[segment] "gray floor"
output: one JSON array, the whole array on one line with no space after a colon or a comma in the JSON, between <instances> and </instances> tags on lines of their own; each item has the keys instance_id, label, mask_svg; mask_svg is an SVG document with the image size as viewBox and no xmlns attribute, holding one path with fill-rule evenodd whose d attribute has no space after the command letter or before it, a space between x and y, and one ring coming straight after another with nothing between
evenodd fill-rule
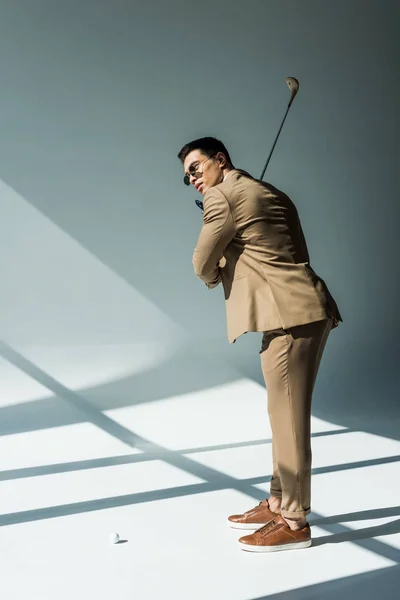
<instances>
[{"instance_id":1,"label":"gray floor","mask_svg":"<svg viewBox=\"0 0 400 600\"><path fill-rule=\"evenodd\" d=\"M270 473L271 449L263 386L249 379L237 377L186 393L182 392L152 401L129 404L129 376L86 390L78 387L75 375L78 365L83 378L85 347L18 351L2 343L0 369L2 383L0 461L2 596L6 600L20 600L28 596L45 600L77 598L157 599L163 597L197 600L235 600L335 598L393 599L399 583L400 540L399 469L400 441L373 433L362 427L346 427L313 416L313 453L314 459L312 531L314 545L308 550L261 555L242 552L237 545L238 532L227 527L226 515L251 508L266 495ZM120 544L110 544L110 534L119 533ZM215 372L222 373L226 366L214 364ZM116 349L108 349L109 356L118 356ZM93 348L87 348L87 356L93 356Z\"/></svg>"}]
</instances>

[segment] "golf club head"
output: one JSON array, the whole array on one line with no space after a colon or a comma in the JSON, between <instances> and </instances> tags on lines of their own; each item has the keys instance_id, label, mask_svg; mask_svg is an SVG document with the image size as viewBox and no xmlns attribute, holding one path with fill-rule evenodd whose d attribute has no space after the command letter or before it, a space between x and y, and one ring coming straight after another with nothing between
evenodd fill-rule
<instances>
[{"instance_id":1,"label":"golf club head","mask_svg":"<svg viewBox=\"0 0 400 600\"><path fill-rule=\"evenodd\" d=\"M296 78L292 77L286 77L286 82L288 86L291 91L291 95L289 105L290 106L294 99L299 89L299 82Z\"/></svg>"},{"instance_id":2,"label":"golf club head","mask_svg":"<svg viewBox=\"0 0 400 600\"><path fill-rule=\"evenodd\" d=\"M197 199L195 200L195 204L199 207L202 212L204 212L204 209L203 202Z\"/></svg>"}]
</instances>

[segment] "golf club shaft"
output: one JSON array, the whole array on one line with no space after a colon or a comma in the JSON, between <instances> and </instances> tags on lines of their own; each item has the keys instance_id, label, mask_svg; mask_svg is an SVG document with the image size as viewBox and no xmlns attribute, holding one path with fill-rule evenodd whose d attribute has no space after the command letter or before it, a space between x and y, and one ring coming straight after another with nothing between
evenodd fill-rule
<instances>
[{"instance_id":1,"label":"golf club shaft","mask_svg":"<svg viewBox=\"0 0 400 600\"><path fill-rule=\"evenodd\" d=\"M269 163L277 142L289 111L294 99L297 94L299 87L299 83L297 79L292 77L286 78L286 82L288 86L291 91L291 95L290 100L288 105L283 119L277 134L270 152L260 177L260 181L262 181ZM204 209L202 201L196 199L195 204L203 211Z\"/></svg>"},{"instance_id":2,"label":"golf club shaft","mask_svg":"<svg viewBox=\"0 0 400 600\"><path fill-rule=\"evenodd\" d=\"M278 132L265 165L262 172L260 178L261 182L264 176L270 160L283 126L285 122L287 115L295 97L297 95L299 88L299 83L297 79L293 77L287 77L286 82L291 92L290 100L286 111Z\"/></svg>"},{"instance_id":3,"label":"golf club shaft","mask_svg":"<svg viewBox=\"0 0 400 600\"><path fill-rule=\"evenodd\" d=\"M281 124L274 142L266 162L262 172L260 176L260 181L262 181L269 163L274 150L285 121L290 108L290 103L288 106Z\"/></svg>"}]
</instances>

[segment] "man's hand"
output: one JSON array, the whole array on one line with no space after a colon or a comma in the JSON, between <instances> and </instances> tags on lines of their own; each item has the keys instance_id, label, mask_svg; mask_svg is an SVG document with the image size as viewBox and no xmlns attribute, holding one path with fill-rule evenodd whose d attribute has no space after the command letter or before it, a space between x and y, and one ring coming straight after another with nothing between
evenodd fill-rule
<instances>
[{"instance_id":1,"label":"man's hand","mask_svg":"<svg viewBox=\"0 0 400 600\"><path fill-rule=\"evenodd\" d=\"M207 282L207 284L206 284L209 289L212 289L216 287L222 282L221 269L218 265L217 268L218 269L216 278L212 281Z\"/></svg>"},{"instance_id":2,"label":"man's hand","mask_svg":"<svg viewBox=\"0 0 400 600\"><path fill-rule=\"evenodd\" d=\"M226 261L225 257L222 257L218 264L218 275L216 279L214 281L206 283L206 286L210 289L212 289L216 287L222 282L221 271L225 266L226 265Z\"/></svg>"},{"instance_id":3,"label":"man's hand","mask_svg":"<svg viewBox=\"0 0 400 600\"><path fill-rule=\"evenodd\" d=\"M219 262L218 265L220 269L221 267L221 269L225 267L226 263L226 258L223 256Z\"/></svg>"}]
</instances>

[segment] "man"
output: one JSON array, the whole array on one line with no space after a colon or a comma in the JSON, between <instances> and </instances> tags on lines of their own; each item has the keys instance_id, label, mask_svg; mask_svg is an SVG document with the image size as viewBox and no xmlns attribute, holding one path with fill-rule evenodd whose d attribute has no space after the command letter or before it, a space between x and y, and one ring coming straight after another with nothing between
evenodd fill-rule
<instances>
[{"instance_id":1,"label":"man","mask_svg":"<svg viewBox=\"0 0 400 600\"><path fill-rule=\"evenodd\" d=\"M269 551L307 547L311 545L311 532L305 516L311 512L311 440L310 427L312 394L322 354L329 333L342 319L336 304L323 280L313 271L297 210L288 196L270 184L257 180L246 172L235 168L224 144L215 138L207 137L190 142L181 149L178 156L183 165L186 185L192 184L203 196L203 224L193 255L194 272L211 290L222 282L226 303L228 338L231 344L245 332L262 332L261 365L268 393L268 411L272 433L273 475L270 486L270 497L243 514L229 516L228 521L232 527L255 531L239 539L240 548L250 551Z\"/></svg>"}]
</instances>

